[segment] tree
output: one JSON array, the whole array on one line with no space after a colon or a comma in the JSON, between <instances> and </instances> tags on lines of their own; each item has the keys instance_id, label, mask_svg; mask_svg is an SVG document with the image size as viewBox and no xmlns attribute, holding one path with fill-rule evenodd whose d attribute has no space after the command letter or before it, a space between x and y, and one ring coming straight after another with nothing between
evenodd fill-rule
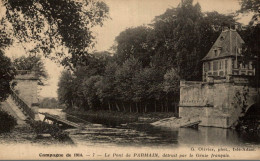
<instances>
[{"instance_id":1,"label":"tree","mask_svg":"<svg viewBox=\"0 0 260 161\"><path fill-rule=\"evenodd\" d=\"M201 80L202 70L201 71L202 65L201 60L207 53L221 31L222 27L228 25L234 25L235 21L234 16L230 15L225 15L219 14L215 12L202 13L200 6L198 3L194 5L192 0L185 0L176 8L167 9L162 15L156 16L152 25L153 29L153 33L149 37L149 43L150 52L155 53L151 55L154 55L151 62L155 65L165 70L172 68L176 68L177 72L181 79L192 80ZM220 30L216 30L217 27ZM164 60L161 62L158 60Z\"/></svg>"},{"instance_id":2,"label":"tree","mask_svg":"<svg viewBox=\"0 0 260 161\"><path fill-rule=\"evenodd\" d=\"M259 40L260 28L260 24L257 24L253 26L249 26L246 30L240 32L241 36L245 42L245 43L242 48L243 61L246 63L250 60L254 60L253 62L253 66L257 69L255 71L256 75L256 79L259 85L260 75L260 65L259 61L260 55L260 49L259 45L260 41Z\"/></svg>"},{"instance_id":3,"label":"tree","mask_svg":"<svg viewBox=\"0 0 260 161\"><path fill-rule=\"evenodd\" d=\"M75 88L74 87L73 81L74 79L71 72L67 70L64 70L61 74L61 76L58 83L58 91L57 89L59 103L62 104L64 104L69 108L73 107L74 103L74 97L73 92Z\"/></svg>"},{"instance_id":4,"label":"tree","mask_svg":"<svg viewBox=\"0 0 260 161\"><path fill-rule=\"evenodd\" d=\"M97 93L97 89L95 84L100 81L102 77L98 75L94 75L96 76L92 76L88 78L85 78L82 83L83 93L84 97L87 101L89 109L91 110L95 110L99 108L100 104Z\"/></svg>"},{"instance_id":5,"label":"tree","mask_svg":"<svg viewBox=\"0 0 260 161\"><path fill-rule=\"evenodd\" d=\"M8 46L12 44L12 39L10 33L8 32L8 28L6 23L6 19L2 18L1 17L0 24L0 49L3 49Z\"/></svg>"},{"instance_id":6,"label":"tree","mask_svg":"<svg viewBox=\"0 0 260 161\"><path fill-rule=\"evenodd\" d=\"M102 25L104 20L108 18L109 7L104 2L91 0L87 1L67 0L61 0L57 1L49 0L4 0L4 5L6 8L6 17L12 26L14 36L22 43L29 43L33 44L32 52L42 52L46 56L53 57L49 55L59 48L57 47L62 46L68 50L69 55L64 52L60 52L55 55L55 58L61 58L60 62L64 65L73 68L82 58L85 59L89 54L88 49L95 44L93 42L94 36L91 30L93 26Z\"/></svg>"},{"instance_id":7,"label":"tree","mask_svg":"<svg viewBox=\"0 0 260 161\"><path fill-rule=\"evenodd\" d=\"M125 61L131 57L133 57L135 58L142 63L143 66L148 66L150 62L150 56L148 52L147 37L150 34L151 30L150 28L143 26L138 26L140 27L130 28L129 28L119 34L115 39L116 43L117 43L116 48L116 53L117 61L120 65L121 64Z\"/></svg>"},{"instance_id":8,"label":"tree","mask_svg":"<svg viewBox=\"0 0 260 161\"><path fill-rule=\"evenodd\" d=\"M97 94L99 98L100 102L101 102L108 105L108 108L111 112L112 108L112 103L116 101L118 98L118 93L117 93L115 88L116 86L116 82L115 74L118 69L118 64L114 62L111 62L106 65L104 76L99 80L101 81L96 82L95 87L96 85L97 90Z\"/></svg>"},{"instance_id":9,"label":"tree","mask_svg":"<svg viewBox=\"0 0 260 161\"><path fill-rule=\"evenodd\" d=\"M6 24L4 19L1 19L0 22L0 102L5 100L11 92L10 85L11 82L14 78L15 74L15 70L12 65L10 59L4 55L3 49L8 46L12 43L12 39L11 39L9 34L7 33Z\"/></svg>"},{"instance_id":10,"label":"tree","mask_svg":"<svg viewBox=\"0 0 260 161\"><path fill-rule=\"evenodd\" d=\"M119 97L118 99L125 102L130 103L132 103L132 99L134 96L134 89L132 88L133 84L133 79L136 73L138 73L141 69L141 63L136 59L132 57L128 58L119 69L116 71L115 75L116 81L115 79L116 89L117 94L118 92ZM131 108L131 104L130 107L130 111L132 111ZM120 110L119 108L118 111ZM137 111L138 113L138 108Z\"/></svg>"},{"instance_id":11,"label":"tree","mask_svg":"<svg viewBox=\"0 0 260 161\"><path fill-rule=\"evenodd\" d=\"M240 0L241 9L237 12L244 13L252 12L254 14L250 22L249 21L249 26L244 30L240 31L241 36L245 42L244 46L242 48L242 54L244 55L243 60L243 61L247 62L249 60L254 60L253 64L256 69L256 81L259 86L260 74L260 65L259 61L260 53L259 41L260 27L260 14L259 10L260 6L260 1L256 0Z\"/></svg>"},{"instance_id":12,"label":"tree","mask_svg":"<svg viewBox=\"0 0 260 161\"><path fill-rule=\"evenodd\" d=\"M195 69L197 68L199 60L198 59L200 52L198 47L201 38L200 33L200 23L203 17L200 7L198 3L194 5L192 0L185 0L176 8L168 9L162 15L155 17L154 22L152 25L154 28L154 37L155 45L153 45L154 51L160 57L165 57L169 59L165 63L168 68L174 67L178 70L178 74L184 79L189 79L193 78L198 75Z\"/></svg>"},{"instance_id":13,"label":"tree","mask_svg":"<svg viewBox=\"0 0 260 161\"><path fill-rule=\"evenodd\" d=\"M11 61L8 57L4 56L4 54L1 49L0 52L0 84L0 102L5 100L9 95L11 93L10 82L14 79L15 71L14 73L14 68L12 66Z\"/></svg>"},{"instance_id":14,"label":"tree","mask_svg":"<svg viewBox=\"0 0 260 161\"><path fill-rule=\"evenodd\" d=\"M251 21L250 21L249 25L259 24L260 20L260 10L259 12L260 6L260 1L258 0L240 0L240 3L241 7L239 11L239 12L243 13L252 12L255 14L252 17Z\"/></svg>"},{"instance_id":15,"label":"tree","mask_svg":"<svg viewBox=\"0 0 260 161\"><path fill-rule=\"evenodd\" d=\"M156 69L152 67L146 67L148 68L144 68L135 74L135 78L134 76L133 81L132 89L134 92L134 97L132 98L133 102L135 102L141 104L139 107L141 111L147 112L149 108L149 111L156 111L156 101L164 99L161 97L163 97L161 85L163 79L163 75L161 71ZM149 105L150 105L148 108L146 107ZM143 110L141 109L142 107L143 109ZM143 107L142 105L143 103Z\"/></svg>"},{"instance_id":16,"label":"tree","mask_svg":"<svg viewBox=\"0 0 260 161\"><path fill-rule=\"evenodd\" d=\"M174 105L174 112L177 113L177 108L176 104L180 103L179 102L180 88L180 78L176 70L177 69L171 68L173 69L168 70L164 76L163 86L163 90L166 94L166 100L167 108L172 107L170 106Z\"/></svg>"},{"instance_id":17,"label":"tree","mask_svg":"<svg viewBox=\"0 0 260 161\"><path fill-rule=\"evenodd\" d=\"M172 68L173 69L168 70L164 76L163 89L167 94L170 93L175 94L179 94L179 90L180 86L179 88L180 77L179 77L177 72L176 69Z\"/></svg>"},{"instance_id":18,"label":"tree","mask_svg":"<svg viewBox=\"0 0 260 161\"><path fill-rule=\"evenodd\" d=\"M44 99L40 101L40 103L39 107L42 108L58 108L58 101L54 98L44 98Z\"/></svg>"},{"instance_id":19,"label":"tree","mask_svg":"<svg viewBox=\"0 0 260 161\"><path fill-rule=\"evenodd\" d=\"M18 58L14 59L13 63L14 67L18 70L27 70L35 72L36 77L38 77L40 82L39 83L39 84L44 85L44 80L45 82L48 78L48 74L45 67L43 62L41 56L36 56L30 55L28 56L22 56Z\"/></svg>"}]
</instances>

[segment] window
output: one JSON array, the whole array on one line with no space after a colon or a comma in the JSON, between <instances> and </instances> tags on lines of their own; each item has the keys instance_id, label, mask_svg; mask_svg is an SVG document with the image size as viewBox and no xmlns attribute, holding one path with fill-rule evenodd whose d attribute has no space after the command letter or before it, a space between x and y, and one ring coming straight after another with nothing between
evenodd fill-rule
<instances>
[{"instance_id":1,"label":"window","mask_svg":"<svg viewBox=\"0 0 260 161\"><path fill-rule=\"evenodd\" d=\"M233 60L234 66L234 68L238 68L238 65L240 63L235 60Z\"/></svg>"},{"instance_id":2,"label":"window","mask_svg":"<svg viewBox=\"0 0 260 161\"><path fill-rule=\"evenodd\" d=\"M250 60L249 65L249 69L253 69L252 62Z\"/></svg>"},{"instance_id":3,"label":"window","mask_svg":"<svg viewBox=\"0 0 260 161\"><path fill-rule=\"evenodd\" d=\"M216 49L214 49L214 53L216 57L217 55L218 54Z\"/></svg>"},{"instance_id":4,"label":"window","mask_svg":"<svg viewBox=\"0 0 260 161\"><path fill-rule=\"evenodd\" d=\"M211 62L208 62L208 66L210 68L208 68L210 72L211 68Z\"/></svg>"},{"instance_id":5,"label":"window","mask_svg":"<svg viewBox=\"0 0 260 161\"><path fill-rule=\"evenodd\" d=\"M239 65L240 63L240 68L242 69L246 68L245 67L244 63L240 62Z\"/></svg>"},{"instance_id":6,"label":"window","mask_svg":"<svg viewBox=\"0 0 260 161\"><path fill-rule=\"evenodd\" d=\"M222 69L222 61L219 61L219 69Z\"/></svg>"},{"instance_id":7,"label":"window","mask_svg":"<svg viewBox=\"0 0 260 161\"><path fill-rule=\"evenodd\" d=\"M218 70L218 61L214 61L213 64L213 69L214 71Z\"/></svg>"},{"instance_id":8,"label":"window","mask_svg":"<svg viewBox=\"0 0 260 161\"><path fill-rule=\"evenodd\" d=\"M207 72L208 70L208 63L204 63L204 71Z\"/></svg>"},{"instance_id":9,"label":"window","mask_svg":"<svg viewBox=\"0 0 260 161\"><path fill-rule=\"evenodd\" d=\"M225 60L225 69L227 69L228 65L228 60Z\"/></svg>"},{"instance_id":10,"label":"window","mask_svg":"<svg viewBox=\"0 0 260 161\"><path fill-rule=\"evenodd\" d=\"M220 55L221 51L221 48L218 48L217 53L217 55Z\"/></svg>"}]
</instances>

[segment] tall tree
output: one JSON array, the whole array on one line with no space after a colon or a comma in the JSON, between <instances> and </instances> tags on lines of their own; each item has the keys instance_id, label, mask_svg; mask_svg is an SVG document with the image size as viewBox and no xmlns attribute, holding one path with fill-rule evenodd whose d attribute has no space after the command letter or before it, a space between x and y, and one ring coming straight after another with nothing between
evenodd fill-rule
<instances>
[{"instance_id":1,"label":"tall tree","mask_svg":"<svg viewBox=\"0 0 260 161\"><path fill-rule=\"evenodd\" d=\"M72 73L70 71L66 70L64 70L61 74L61 76L58 83L58 89L57 91L58 95L58 99L60 104L64 104L69 108L73 107L74 103L74 99L75 95L73 95L75 87L74 83L73 82L74 79Z\"/></svg>"},{"instance_id":2,"label":"tall tree","mask_svg":"<svg viewBox=\"0 0 260 161\"><path fill-rule=\"evenodd\" d=\"M260 23L260 1L258 0L240 0L241 7L242 8L238 11L242 13L252 12L254 13L251 20L249 24L251 25L258 24Z\"/></svg>"},{"instance_id":3,"label":"tall tree","mask_svg":"<svg viewBox=\"0 0 260 161\"><path fill-rule=\"evenodd\" d=\"M0 22L0 102L5 100L7 98L11 91L10 87L10 83L14 78L15 74L15 70L13 67L9 58L5 56L3 50L12 43L12 40L7 32L7 26L4 19L1 19Z\"/></svg>"},{"instance_id":4,"label":"tall tree","mask_svg":"<svg viewBox=\"0 0 260 161\"><path fill-rule=\"evenodd\" d=\"M193 5L193 0L184 0L177 8L167 9L165 13L155 18L153 25L155 32L155 46L152 48L155 48L155 53L161 55L166 55L169 61L165 62L169 68L174 67L178 70L178 74L184 79L190 79L198 75L194 69L196 69L199 61L198 59L200 52L198 47L201 38L199 30L200 26L199 25L203 16L199 4Z\"/></svg>"},{"instance_id":5,"label":"tall tree","mask_svg":"<svg viewBox=\"0 0 260 161\"><path fill-rule=\"evenodd\" d=\"M116 91L116 82L115 74L118 68L119 68L118 64L114 62L111 62L106 65L106 66L104 75L99 82L98 81L95 85L97 89L97 94L99 98L99 99L103 104L107 105L109 110L112 110L112 103L118 100L118 94Z\"/></svg>"},{"instance_id":6,"label":"tall tree","mask_svg":"<svg viewBox=\"0 0 260 161\"><path fill-rule=\"evenodd\" d=\"M116 48L116 55L118 63L122 64L123 62L131 57L133 57L137 59L141 62L143 66L145 66L149 65L150 60L150 56L148 52L147 37L150 34L151 30L150 28L143 26L138 26L140 27L130 28L129 28L119 34L115 39L116 43L117 43Z\"/></svg>"},{"instance_id":7,"label":"tall tree","mask_svg":"<svg viewBox=\"0 0 260 161\"><path fill-rule=\"evenodd\" d=\"M144 111L144 112L151 111L156 111L156 101L164 99L163 98L162 82L163 80L163 73L159 70L153 67L146 67L148 68L144 68L135 74L133 81L132 89L134 92L134 94L132 98L133 102L135 102L141 104L140 108L144 108L139 110ZM146 106L151 105L148 107Z\"/></svg>"},{"instance_id":8,"label":"tall tree","mask_svg":"<svg viewBox=\"0 0 260 161\"><path fill-rule=\"evenodd\" d=\"M102 77L98 75L94 75L96 76L92 76L88 78L85 78L82 83L83 93L84 97L87 101L89 109L92 110L98 110L96 109L100 108L100 103L97 93L97 89L95 84L100 81Z\"/></svg>"},{"instance_id":9,"label":"tall tree","mask_svg":"<svg viewBox=\"0 0 260 161\"><path fill-rule=\"evenodd\" d=\"M109 8L104 2L92 0L85 1L69 0L61 0L57 1L49 0L4 0L4 5L6 8L6 16L13 28L14 36L23 43L29 43L34 44L34 50L32 51L38 52L42 51L45 56L49 56L53 52L61 45L68 50L69 55L62 52L56 54L55 57L62 58L61 63L66 66L74 67L82 58L86 58L89 54L88 49L94 44L93 42L94 36L91 30L93 26L102 25L104 20L108 17Z\"/></svg>"},{"instance_id":10,"label":"tall tree","mask_svg":"<svg viewBox=\"0 0 260 161\"><path fill-rule=\"evenodd\" d=\"M11 60L7 57L5 56L1 49L0 50L0 102L5 100L11 92L10 83L14 78L14 73L15 75L14 68L12 67Z\"/></svg>"},{"instance_id":11,"label":"tall tree","mask_svg":"<svg viewBox=\"0 0 260 161\"><path fill-rule=\"evenodd\" d=\"M124 102L132 103L132 99L134 96L134 89L132 88L133 84L133 79L136 73L138 73L141 69L141 63L136 59L132 57L130 57L130 58L126 60L122 66L116 71L115 75L116 81L115 79L116 87L116 92L117 92L119 96L119 100L126 101Z\"/></svg>"},{"instance_id":12,"label":"tall tree","mask_svg":"<svg viewBox=\"0 0 260 161\"><path fill-rule=\"evenodd\" d=\"M260 65L259 61L260 55L260 49L259 45L260 43L259 39L260 29L260 1L256 0L240 0L241 7L239 11L237 12L245 13L252 12L253 14L251 21L249 22L249 26L245 29L247 30L242 30L240 33L245 42L242 51L244 61L253 60L254 60L254 64L253 64L256 69L256 80L258 83L258 87L259 85L260 81Z\"/></svg>"},{"instance_id":13,"label":"tall tree","mask_svg":"<svg viewBox=\"0 0 260 161\"><path fill-rule=\"evenodd\" d=\"M202 13L199 3L193 5L193 0L185 0L176 8L167 9L165 13L156 17L155 18L152 26L154 29L152 33L149 38L151 52L155 52L152 61L154 65L163 67L166 70L172 68L176 68L177 72L181 79L192 80L200 80L202 72L201 69L201 60L207 53L221 31L221 28L230 24L234 25L235 23L234 16L218 14L217 12ZM163 63L159 63L158 59L163 59ZM216 30L217 27L220 30Z\"/></svg>"}]
</instances>

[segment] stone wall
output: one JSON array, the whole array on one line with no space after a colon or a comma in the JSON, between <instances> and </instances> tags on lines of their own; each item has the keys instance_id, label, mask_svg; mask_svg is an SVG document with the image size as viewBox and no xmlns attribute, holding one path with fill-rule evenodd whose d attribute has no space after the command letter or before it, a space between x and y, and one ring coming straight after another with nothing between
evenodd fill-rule
<instances>
[{"instance_id":1,"label":"stone wall","mask_svg":"<svg viewBox=\"0 0 260 161\"><path fill-rule=\"evenodd\" d=\"M15 86L15 90L16 90L21 98L22 98L31 108L32 104L38 103L37 90L38 83L37 80L28 80L22 79L24 80L18 79L16 79L17 85Z\"/></svg>"},{"instance_id":2,"label":"stone wall","mask_svg":"<svg viewBox=\"0 0 260 161\"><path fill-rule=\"evenodd\" d=\"M201 121L202 121L200 125L205 126L212 126L217 127L228 128L235 124L238 119L242 114L243 108L244 107L245 112L248 107L256 102L259 96L259 89L251 87L246 86L241 84L236 84L229 82L214 83L204 82L180 81L180 94L179 117L199 117ZM246 98L243 97L247 94Z\"/></svg>"},{"instance_id":3,"label":"stone wall","mask_svg":"<svg viewBox=\"0 0 260 161\"><path fill-rule=\"evenodd\" d=\"M38 104L39 102L37 90L38 88L38 79L35 75L35 73L28 71L23 71L21 74L21 72L16 75L14 82L16 82L16 86L14 88L15 90L18 94L21 99L34 111L35 115L35 120L39 120L38 109L39 109Z\"/></svg>"}]
</instances>

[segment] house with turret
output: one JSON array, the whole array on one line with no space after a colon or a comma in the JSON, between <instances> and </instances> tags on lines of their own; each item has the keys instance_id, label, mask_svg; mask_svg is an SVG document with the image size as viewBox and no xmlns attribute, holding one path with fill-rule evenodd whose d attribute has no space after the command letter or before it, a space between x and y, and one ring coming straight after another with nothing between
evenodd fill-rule
<instances>
[{"instance_id":1,"label":"house with turret","mask_svg":"<svg viewBox=\"0 0 260 161\"><path fill-rule=\"evenodd\" d=\"M250 61L246 63L242 61L242 55L241 53L243 44L245 43L244 41L236 31L236 30L229 29L225 29L219 36L214 44L206 56L202 59L203 63L203 81L207 81L208 76L212 76L216 77L225 78L229 75L242 75L255 76L255 69L253 66L253 61L255 60L250 60Z\"/></svg>"},{"instance_id":2,"label":"house with turret","mask_svg":"<svg viewBox=\"0 0 260 161\"><path fill-rule=\"evenodd\" d=\"M180 90L179 117L193 119L201 121L200 126L207 126L229 128L236 125L239 119L250 112L259 111L260 106L260 91L258 86L253 85L252 80L254 81L256 70L253 65L254 60L250 60L246 62L243 62L242 47L245 42L235 30L225 28L219 36L206 56L202 59L203 63L203 72L202 81L190 81L180 80Z\"/></svg>"}]
</instances>

